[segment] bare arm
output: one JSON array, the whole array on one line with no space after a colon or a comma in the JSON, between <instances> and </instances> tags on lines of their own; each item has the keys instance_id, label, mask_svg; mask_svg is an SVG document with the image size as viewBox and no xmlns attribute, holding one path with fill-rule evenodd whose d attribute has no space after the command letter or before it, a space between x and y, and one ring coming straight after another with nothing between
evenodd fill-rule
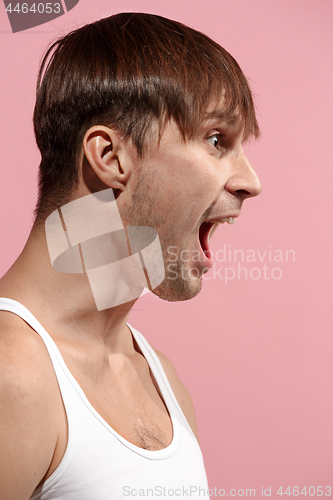
<instances>
[{"instance_id":1,"label":"bare arm","mask_svg":"<svg viewBox=\"0 0 333 500\"><path fill-rule=\"evenodd\" d=\"M169 358L159 351L154 349L157 354L166 374L173 391L180 406L192 430L198 441L199 441L198 431L193 403L189 394L187 390L179 378L175 369L172 363Z\"/></svg>"},{"instance_id":2,"label":"bare arm","mask_svg":"<svg viewBox=\"0 0 333 500\"><path fill-rule=\"evenodd\" d=\"M8 329L8 324L6 320L0 324L0 481L0 499L5 500L28 500L36 487L45 475L51 463L58 437L55 419L56 411L54 399L53 384L53 376L51 364L45 347L40 338L25 325L21 328L13 329Z\"/></svg>"}]
</instances>

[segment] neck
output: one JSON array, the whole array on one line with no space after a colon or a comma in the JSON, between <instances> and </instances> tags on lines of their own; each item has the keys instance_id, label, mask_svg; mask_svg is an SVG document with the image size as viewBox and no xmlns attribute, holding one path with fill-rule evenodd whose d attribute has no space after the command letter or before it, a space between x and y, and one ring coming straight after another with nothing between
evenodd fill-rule
<instances>
[{"instance_id":1,"label":"neck","mask_svg":"<svg viewBox=\"0 0 333 500\"><path fill-rule=\"evenodd\" d=\"M19 301L31 311L45 328L63 337L78 337L103 342L110 351L122 349L128 341L123 340L129 336L126 324L130 311L136 300L98 312L86 273L76 274L61 273L54 270L51 263L43 225L34 225L23 251L10 269L0 280L0 296L6 297Z\"/></svg>"}]
</instances>

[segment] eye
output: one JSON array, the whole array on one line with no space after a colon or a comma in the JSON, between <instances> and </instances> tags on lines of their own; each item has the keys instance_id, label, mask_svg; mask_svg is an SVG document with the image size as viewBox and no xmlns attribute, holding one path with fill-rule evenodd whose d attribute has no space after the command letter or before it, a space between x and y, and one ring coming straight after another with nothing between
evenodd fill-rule
<instances>
[{"instance_id":1,"label":"eye","mask_svg":"<svg viewBox=\"0 0 333 500\"><path fill-rule=\"evenodd\" d=\"M211 143L210 144L214 147L216 147L219 141L219 134L215 134L207 138L207 141Z\"/></svg>"},{"instance_id":2,"label":"eye","mask_svg":"<svg viewBox=\"0 0 333 500\"><path fill-rule=\"evenodd\" d=\"M207 138L207 141L215 148L221 147L222 143L223 135L217 132Z\"/></svg>"}]
</instances>

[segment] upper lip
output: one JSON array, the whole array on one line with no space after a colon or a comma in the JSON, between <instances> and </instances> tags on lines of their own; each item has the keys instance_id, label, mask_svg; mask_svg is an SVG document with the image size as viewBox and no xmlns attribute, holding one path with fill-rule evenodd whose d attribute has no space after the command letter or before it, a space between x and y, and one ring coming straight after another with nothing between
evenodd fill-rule
<instances>
[{"instance_id":1,"label":"upper lip","mask_svg":"<svg viewBox=\"0 0 333 500\"><path fill-rule=\"evenodd\" d=\"M231 214L226 214L226 215L210 217L202 222L208 223L212 223L212 224L221 222L225 219L230 218L228 217L235 218L239 217L240 213L240 210L239 212L235 212Z\"/></svg>"}]
</instances>

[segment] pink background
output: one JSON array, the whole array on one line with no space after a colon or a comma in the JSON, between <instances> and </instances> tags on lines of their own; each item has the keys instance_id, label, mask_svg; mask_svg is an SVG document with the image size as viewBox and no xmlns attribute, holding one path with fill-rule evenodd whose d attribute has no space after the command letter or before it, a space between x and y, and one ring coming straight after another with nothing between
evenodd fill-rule
<instances>
[{"instance_id":1,"label":"pink background","mask_svg":"<svg viewBox=\"0 0 333 500\"><path fill-rule=\"evenodd\" d=\"M333 4L332 0L189 0L161 2L146 0L81 0L73 10L50 23L12 35L3 4L0 3L1 135L0 207L1 249L0 276L4 273L18 255L29 233L36 196L36 175L40 156L34 141L31 121L38 64L43 53L51 39L78 26L120 11L145 11L176 19L204 32L219 42L236 57L253 86L262 133L261 141L247 147L249 157L261 178L264 190L259 198L247 201L236 226L221 226L212 243L213 252L224 248L260 251L263 261L241 263L250 274L227 282L212 271L206 277L201 294L189 302L167 303L149 294L138 300L129 321L145 334L152 344L170 356L194 401L210 487L243 489L256 488L256 496L261 496L261 487L272 488L272 498L280 498L276 493L278 487L333 486L333 456L332 267L332 233L331 229L333 169L332 154L332 118L333 72L332 68ZM269 262L268 249L276 256L276 250L295 250L295 262ZM223 279L226 267L237 269L236 262L216 262ZM268 267L265 278L262 269L264 264Z\"/></svg>"}]
</instances>

